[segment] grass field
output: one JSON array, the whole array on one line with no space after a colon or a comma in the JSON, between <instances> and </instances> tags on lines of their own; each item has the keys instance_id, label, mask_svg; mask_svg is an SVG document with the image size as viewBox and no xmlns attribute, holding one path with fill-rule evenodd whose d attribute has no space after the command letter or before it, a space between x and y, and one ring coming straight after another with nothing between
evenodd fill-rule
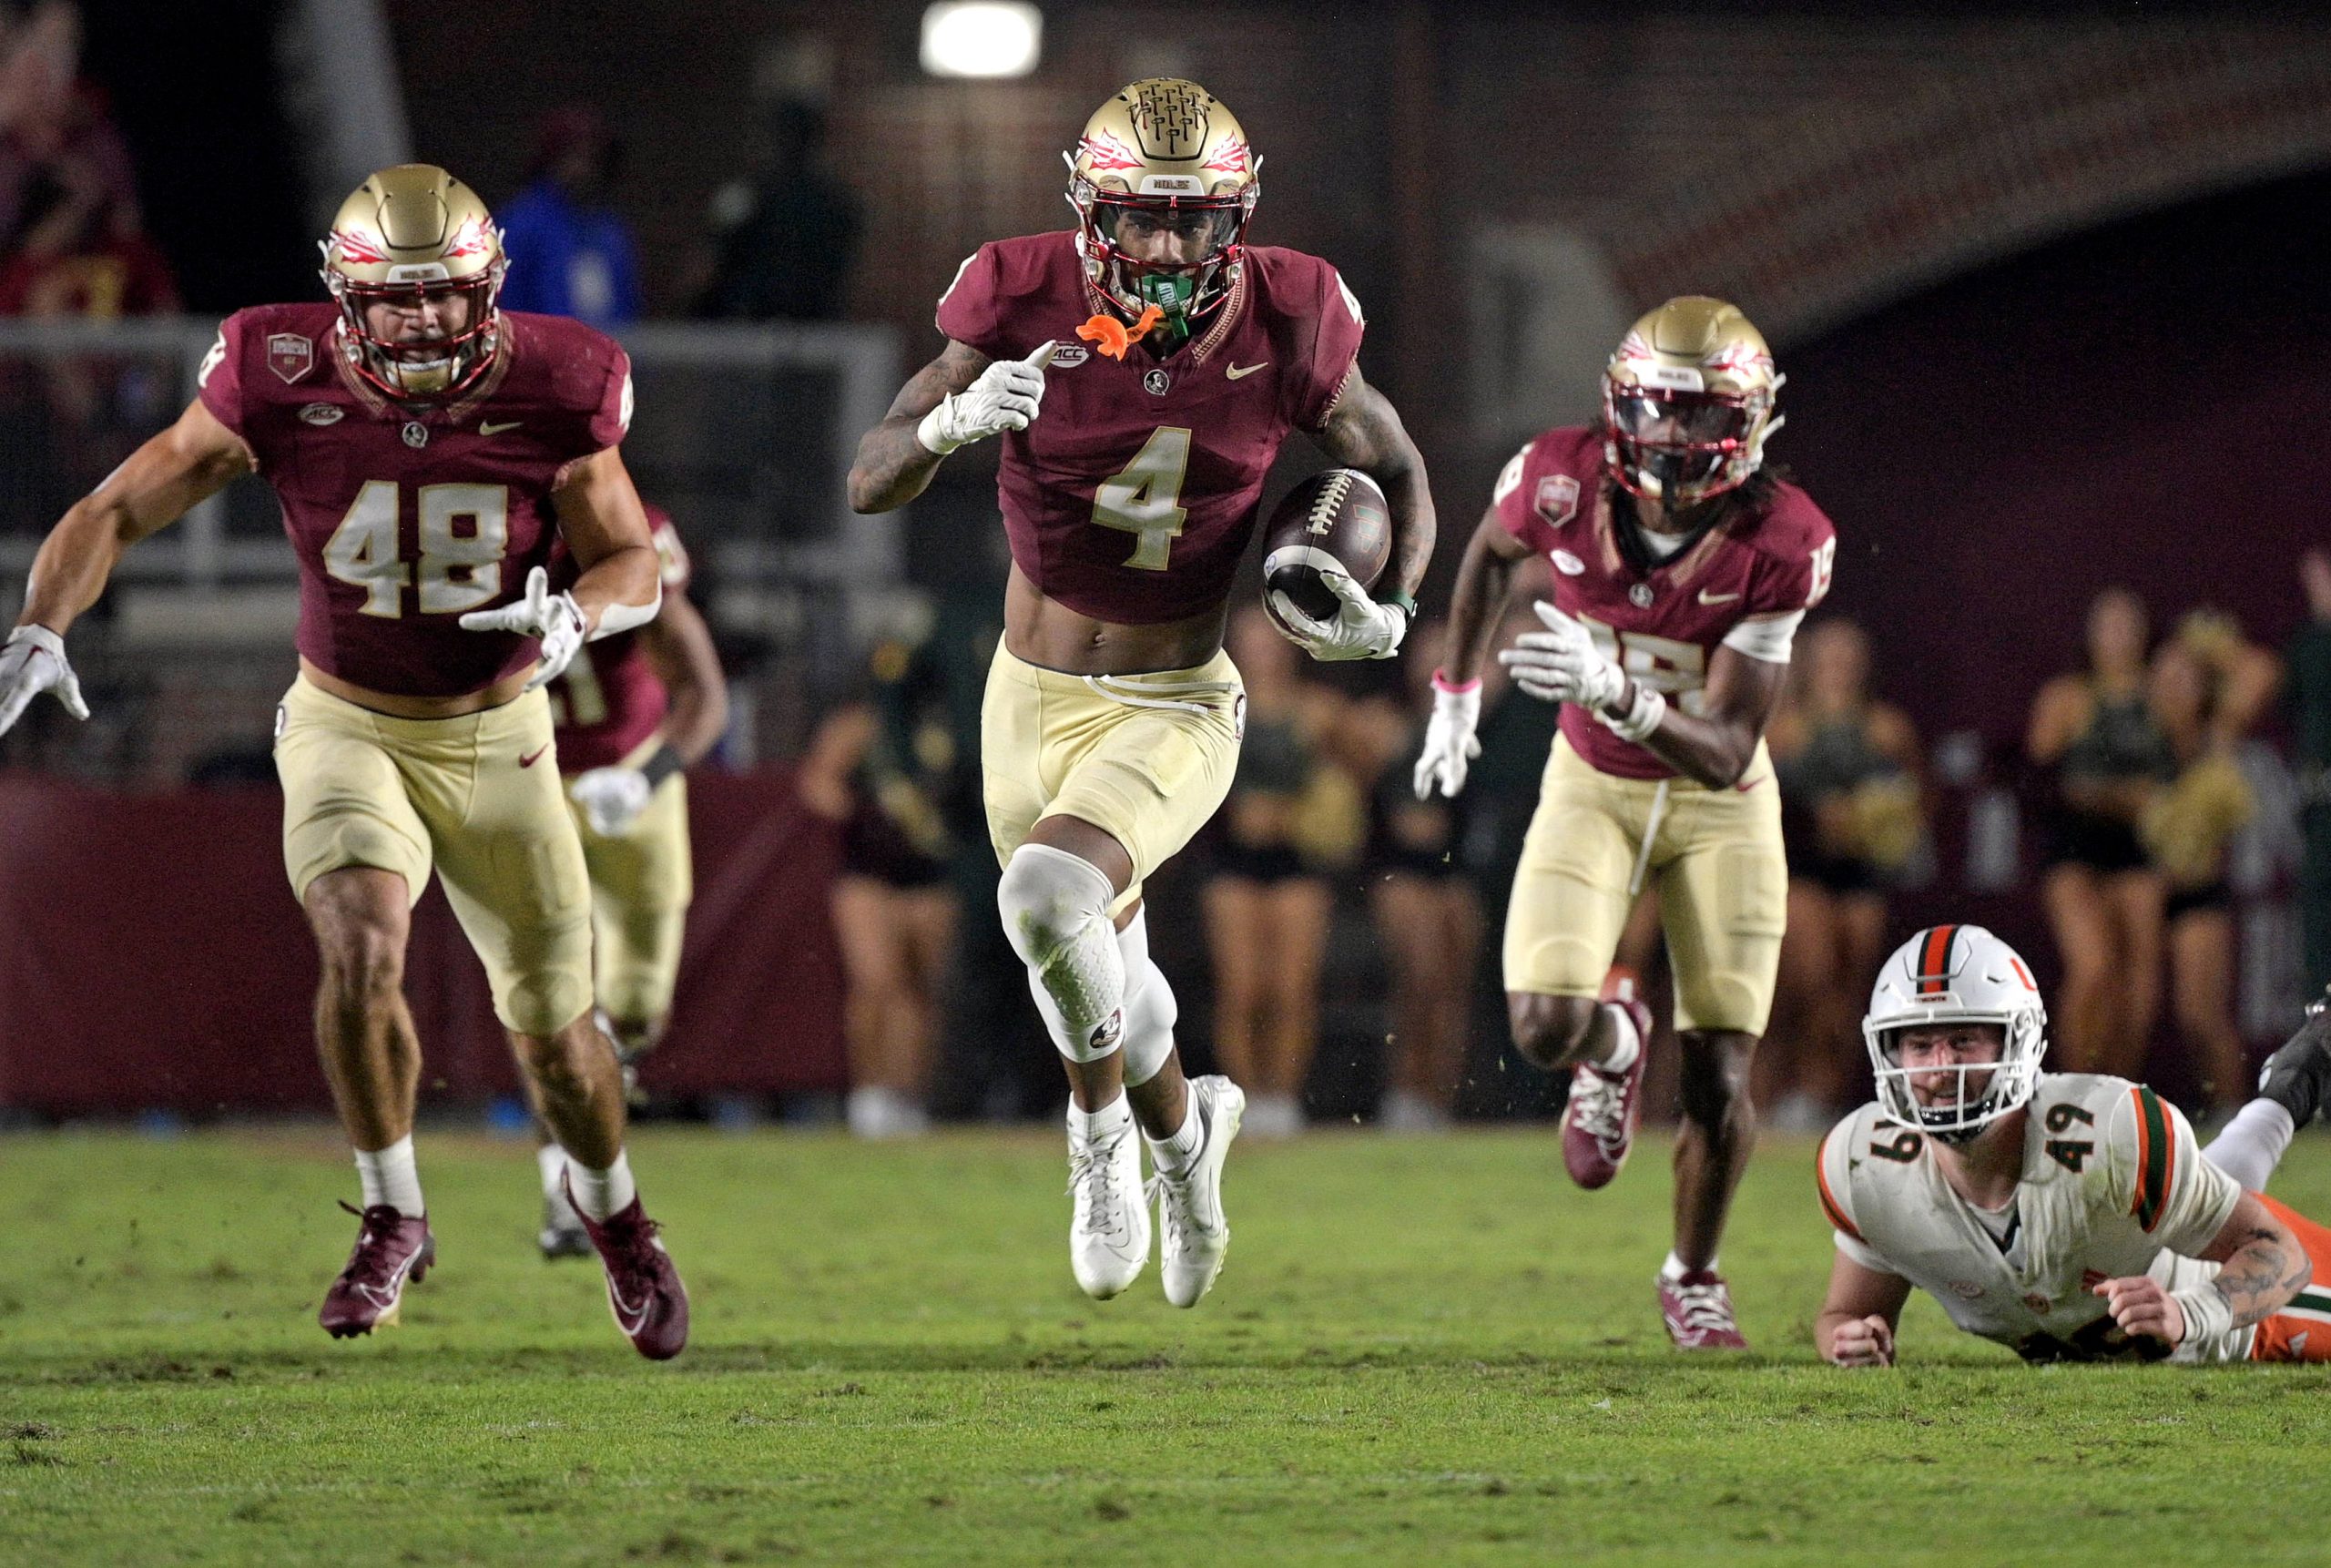
<instances>
[{"instance_id":1,"label":"grass field","mask_svg":"<svg viewBox=\"0 0 2331 1568\"><path fill-rule=\"evenodd\" d=\"M2331 1498L2331 1377L2297 1369L2024 1368L1914 1302L1902 1339L1905 1369L1847 1375L1814 1362L1808 1327L1828 1258L1804 1140L1768 1139L1746 1183L1725 1260L1756 1355L1684 1360L1665 1346L1648 1283L1665 1245L1664 1149L1654 1143L1605 1194L1571 1190L1545 1131L1399 1141L1336 1134L1233 1156L1228 1189L1237 1237L1222 1284L1194 1314L1167 1308L1150 1273L1126 1299L1101 1306L1076 1295L1064 1261L1064 1164L1057 1136L969 1133L877 1148L823 1135L649 1131L633 1145L644 1187L694 1290L695 1344L668 1367L636 1360L608 1321L595 1266L539 1262L530 1151L462 1135L422 1138L441 1269L408 1294L402 1325L351 1345L327 1340L312 1314L354 1231L332 1201L355 1188L343 1151L321 1132L148 1139L107 1134L0 1138L0 1563L225 1562L1505 1563L2122 1563L2154 1557L2319 1563ZM2303 1209L2331 1213L2331 1138L2295 1149L2275 1189Z\"/></svg>"}]
</instances>

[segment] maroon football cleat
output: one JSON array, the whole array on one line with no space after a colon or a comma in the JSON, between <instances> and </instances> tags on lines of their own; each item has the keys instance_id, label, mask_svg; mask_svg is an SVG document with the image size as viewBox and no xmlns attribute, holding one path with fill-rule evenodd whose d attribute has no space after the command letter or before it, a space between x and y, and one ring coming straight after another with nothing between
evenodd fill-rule
<instances>
[{"instance_id":1,"label":"maroon football cleat","mask_svg":"<svg viewBox=\"0 0 2331 1568\"><path fill-rule=\"evenodd\" d=\"M421 1281L435 1260L435 1245L424 1217L407 1217L389 1205L377 1205L360 1210L343 1202L340 1206L361 1219L360 1234L348 1263L330 1288L319 1315L321 1325L335 1339L370 1333L377 1325L394 1322L405 1284Z\"/></svg>"},{"instance_id":2,"label":"maroon football cleat","mask_svg":"<svg viewBox=\"0 0 2331 1568\"><path fill-rule=\"evenodd\" d=\"M616 1322L642 1356L659 1361L676 1357L687 1344L689 1324L689 1301L676 1268L658 1237L659 1225L647 1217L636 1196L627 1207L600 1222L575 1207L605 1266L610 1308ZM569 1202L575 1198L569 1183Z\"/></svg>"},{"instance_id":3,"label":"maroon football cleat","mask_svg":"<svg viewBox=\"0 0 2331 1568\"><path fill-rule=\"evenodd\" d=\"M1664 1322L1675 1346L1683 1349L1745 1349L1748 1348L1738 1329L1726 1282L1711 1269L1697 1269L1671 1279L1663 1273L1658 1279L1658 1291Z\"/></svg>"},{"instance_id":4,"label":"maroon football cleat","mask_svg":"<svg viewBox=\"0 0 2331 1568\"><path fill-rule=\"evenodd\" d=\"M1632 986L1623 988L1612 1003L1625 1010L1635 1024L1639 1044L1635 1060L1626 1071L1613 1074L1588 1064L1576 1067L1561 1126L1565 1166L1572 1179L1583 1189L1598 1189L1613 1180L1625 1163L1641 1115L1641 1094L1651 1034L1650 1010L1634 997Z\"/></svg>"}]
</instances>

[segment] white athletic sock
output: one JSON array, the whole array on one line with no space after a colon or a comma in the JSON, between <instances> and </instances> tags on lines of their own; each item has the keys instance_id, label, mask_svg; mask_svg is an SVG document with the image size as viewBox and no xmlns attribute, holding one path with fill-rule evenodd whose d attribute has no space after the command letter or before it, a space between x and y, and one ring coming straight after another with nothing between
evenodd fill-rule
<instances>
[{"instance_id":1,"label":"white athletic sock","mask_svg":"<svg viewBox=\"0 0 2331 1568\"><path fill-rule=\"evenodd\" d=\"M585 1217L598 1223L628 1207L636 1197L636 1185L628 1165L626 1152L619 1151L612 1166L601 1171L586 1167L569 1156L567 1166L575 1203Z\"/></svg>"},{"instance_id":2,"label":"white athletic sock","mask_svg":"<svg viewBox=\"0 0 2331 1568\"><path fill-rule=\"evenodd\" d=\"M1634 1018L1628 1010L1614 1003L1604 1003L1603 1007L1613 1022L1613 1044L1602 1061L1596 1064L1604 1072L1616 1074L1631 1070L1643 1046Z\"/></svg>"},{"instance_id":3,"label":"white athletic sock","mask_svg":"<svg viewBox=\"0 0 2331 1568\"><path fill-rule=\"evenodd\" d=\"M1662 1279L1672 1283L1691 1271L1672 1249L1664 1262L1660 1272ZM1707 1272L1713 1273L1717 1271L1717 1258L1711 1257L1705 1267Z\"/></svg>"},{"instance_id":4,"label":"white athletic sock","mask_svg":"<svg viewBox=\"0 0 2331 1568\"><path fill-rule=\"evenodd\" d=\"M567 1167L567 1159L564 1150L553 1142L537 1147L537 1157L544 1192L547 1197L556 1201L565 1201L565 1177Z\"/></svg>"},{"instance_id":5,"label":"white athletic sock","mask_svg":"<svg viewBox=\"0 0 2331 1568\"><path fill-rule=\"evenodd\" d=\"M1158 1174L1176 1177L1184 1176L1192 1166L1204 1146L1205 1124L1197 1110L1195 1093L1186 1095L1186 1114L1181 1128L1165 1139L1146 1138L1154 1166Z\"/></svg>"},{"instance_id":6,"label":"white athletic sock","mask_svg":"<svg viewBox=\"0 0 2331 1568\"><path fill-rule=\"evenodd\" d=\"M381 1151L354 1151L365 1208L387 1204L407 1217L422 1217L425 1213L412 1138L410 1134Z\"/></svg>"},{"instance_id":7,"label":"white athletic sock","mask_svg":"<svg viewBox=\"0 0 2331 1568\"><path fill-rule=\"evenodd\" d=\"M2204 1151L2203 1156L2250 1191L2264 1191L2294 1136L2295 1128L2290 1111L2274 1100L2260 1098L2247 1102Z\"/></svg>"},{"instance_id":8,"label":"white athletic sock","mask_svg":"<svg viewBox=\"0 0 2331 1568\"><path fill-rule=\"evenodd\" d=\"M1133 1119L1129 1099L1121 1092L1117 1098L1097 1111L1088 1113L1081 1110L1072 1098L1067 1112L1067 1126L1072 1144L1088 1145L1109 1138L1128 1125Z\"/></svg>"}]
</instances>

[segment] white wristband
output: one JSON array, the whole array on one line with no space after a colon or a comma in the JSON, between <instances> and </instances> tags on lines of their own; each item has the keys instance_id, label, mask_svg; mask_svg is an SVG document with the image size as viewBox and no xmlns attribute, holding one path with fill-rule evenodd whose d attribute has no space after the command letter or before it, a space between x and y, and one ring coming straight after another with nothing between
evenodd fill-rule
<instances>
[{"instance_id":1,"label":"white wristband","mask_svg":"<svg viewBox=\"0 0 2331 1568\"><path fill-rule=\"evenodd\" d=\"M1668 706L1663 694L1642 680L1634 682L1634 699L1626 714L1613 717L1598 708L1594 710L1594 717L1623 739L1640 744L1659 727Z\"/></svg>"},{"instance_id":2,"label":"white wristband","mask_svg":"<svg viewBox=\"0 0 2331 1568\"><path fill-rule=\"evenodd\" d=\"M2172 1298L2178 1303L2184 1319L2185 1332L2182 1344L2195 1346L2226 1333L2234 1327L2232 1308L2214 1283L2205 1283L2169 1293Z\"/></svg>"},{"instance_id":3,"label":"white wristband","mask_svg":"<svg viewBox=\"0 0 2331 1568\"><path fill-rule=\"evenodd\" d=\"M951 395L924 415L917 428L916 434L919 443L934 455L946 456L962 443L949 438L943 433L954 398Z\"/></svg>"}]
</instances>

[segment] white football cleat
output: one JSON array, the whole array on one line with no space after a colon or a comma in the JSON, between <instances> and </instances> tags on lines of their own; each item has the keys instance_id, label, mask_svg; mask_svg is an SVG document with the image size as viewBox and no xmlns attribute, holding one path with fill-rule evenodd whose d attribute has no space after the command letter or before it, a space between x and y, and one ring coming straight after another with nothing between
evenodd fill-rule
<instances>
[{"instance_id":1,"label":"white football cleat","mask_svg":"<svg viewBox=\"0 0 2331 1568\"><path fill-rule=\"evenodd\" d=\"M1153 1233L1143 1191L1139 1130L1129 1113L1118 1132L1088 1141L1071 1129L1069 1194L1074 1201L1071 1237L1072 1268L1080 1288L1095 1299L1109 1299L1131 1287L1147 1262Z\"/></svg>"},{"instance_id":2,"label":"white football cleat","mask_svg":"<svg viewBox=\"0 0 2331 1568\"><path fill-rule=\"evenodd\" d=\"M1187 1173L1177 1178L1161 1173L1154 1179L1161 1229L1160 1265L1166 1297L1176 1307L1193 1308L1209 1290L1219 1273L1231 1235L1221 1200L1222 1170L1229 1145L1237 1135L1247 1102L1243 1091L1226 1076L1208 1074L1190 1080L1191 1114L1202 1118L1203 1142Z\"/></svg>"}]
</instances>

